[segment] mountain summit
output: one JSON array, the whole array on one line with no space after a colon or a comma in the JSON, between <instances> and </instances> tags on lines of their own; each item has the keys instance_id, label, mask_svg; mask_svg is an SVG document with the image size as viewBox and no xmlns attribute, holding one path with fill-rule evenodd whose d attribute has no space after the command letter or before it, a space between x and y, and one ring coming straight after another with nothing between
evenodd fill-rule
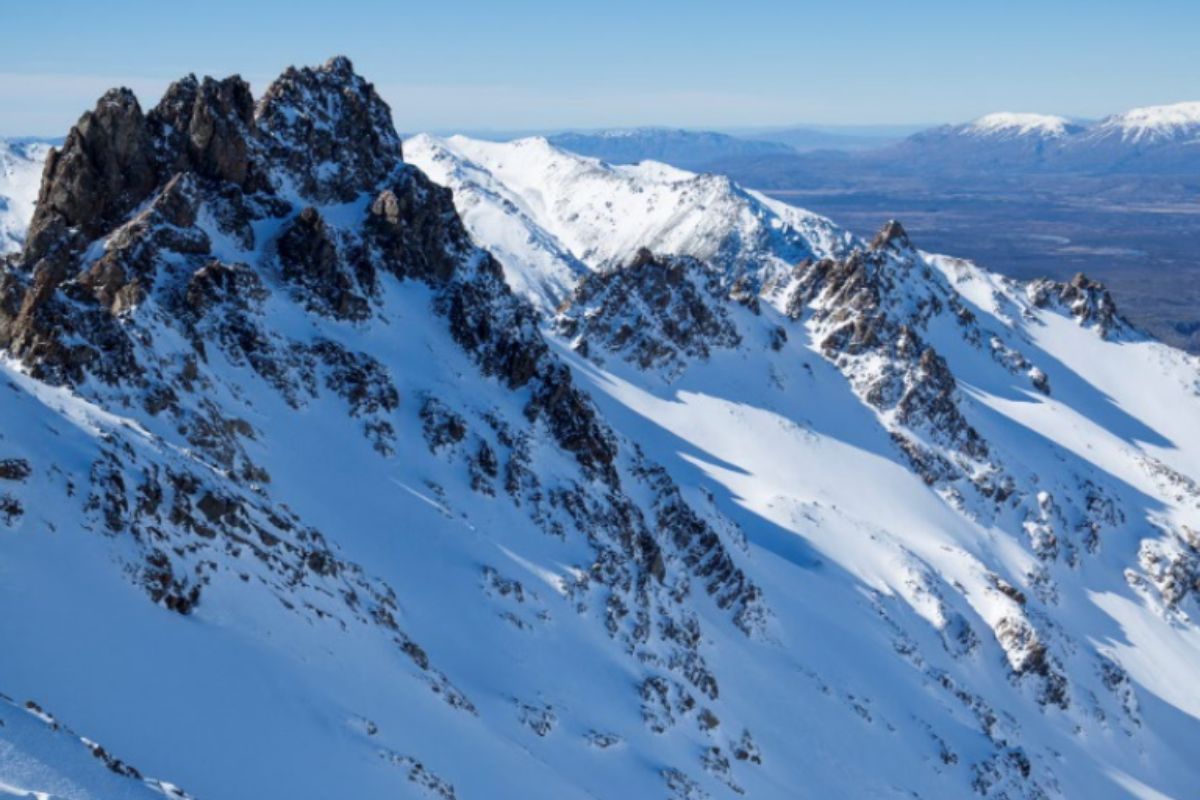
<instances>
[{"instance_id":1,"label":"mountain summit","mask_svg":"<svg viewBox=\"0 0 1200 800\"><path fill-rule=\"evenodd\" d=\"M48 158L27 240L0 272L0 364L6 389L0 424L0 790L22 796L229 798L768 798L860 796L1027 798L1187 796L1197 783L1200 545L1199 362L1134 330L1095 280L1008 282L968 262L922 252L897 221L871 241L729 182L652 163L617 168L531 139L503 145L422 137L400 143L388 107L343 57L314 68L289 69L257 99L241 79L183 78L148 112L128 90L109 91Z\"/></svg>"}]
</instances>

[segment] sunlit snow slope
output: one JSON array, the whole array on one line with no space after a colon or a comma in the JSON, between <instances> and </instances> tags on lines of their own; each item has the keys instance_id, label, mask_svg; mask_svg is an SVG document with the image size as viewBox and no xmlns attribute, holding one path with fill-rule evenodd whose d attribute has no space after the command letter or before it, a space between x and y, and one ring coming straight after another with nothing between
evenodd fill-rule
<instances>
[{"instance_id":1,"label":"sunlit snow slope","mask_svg":"<svg viewBox=\"0 0 1200 800\"><path fill-rule=\"evenodd\" d=\"M631 259L640 248L666 252L689 252L734 271L767 270L780 274L805 257L841 251L849 237L822 218L736 186L723 175L697 175L654 162L616 167L555 148L539 137L507 143L484 142L458 136L443 140L422 134L405 142L407 158L437 181L453 189L458 206L473 234L499 256L515 289L550 311L570 289L583 269L604 271Z\"/></svg>"},{"instance_id":2,"label":"sunlit snow slope","mask_svg":"<svg viewBox=\"0 0 1200 800\"><path fill-rule=\"evenodd\" d=\"M454 798L1191 798L1200 779L1199 631L1200 432L1197 360L1142 338L1093 281L1009 283L969 263L919 252L897 223L863 243L825 219L746 192L729 181L652 164L617 169L528 140L507 145L397 138L389 109L343 57L316 68L289 69L257 99L242 79L182 79L148 112L129 91L113 90L82 118L47 171L24 246L0 278L0 693L0 795L77 798L185 792L196 799Z\"/></svg>"}]
</instances>

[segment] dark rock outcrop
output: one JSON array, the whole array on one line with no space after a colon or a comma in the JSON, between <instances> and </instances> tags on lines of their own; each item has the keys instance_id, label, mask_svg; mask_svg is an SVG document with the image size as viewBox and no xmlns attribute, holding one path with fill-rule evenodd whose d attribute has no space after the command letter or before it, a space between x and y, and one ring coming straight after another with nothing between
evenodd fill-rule
<instances>
[{"instance_id":1,"label":"dark rock outcrop","mask_svg":"<svg viewBox=\"0 0 1200 800\"><path fill-rule=\"evenodd\" d=\"M1031 302L1038 308L1058 307L1076 318L1082 325L1094 326L1105 339L1122 330L1128 330L1132 327L1119 313L1115 302L1104 284L1079 273L1066 283L1044 279L1031 282L1027 288L1027 294Z\"/></svg>"},{"instance_id":2,"label":"dark rock outcrop","mask_svg":"<svg viewBox=\"0 0 1200 800\"><path fill-rule=\"evenodd\" d=\"M870 246L872 250L879 250L891 246L901 250L911 248L911 242L902 224L896 220L889 220L878 233L872 241Z\"/></svg>"},{"instance_id":3,"label":"dark rock outcrop","mask_svg":"<svg viewBox=\"0 0 1200 800\"><path fill-rule=\"evenodd\" d=\"M148 114L148 121L157 141L162 173L192 172L205 178L231 183L241 188L250 188L252 172L251 152L254 145L254 101L248 84L237 75L219 81L208 77L199 82L193 74L171 85L158 105Z\"/></svg>"},{"instance_id":4,"label":"dark rock outcrop","mask_svg":"<svg viewBox=\"0 0 1200 800\"><path fill-rule=\"evenodd\" d=\"M61 247L77 247L104 231L148 196L158 183L158 173L150 131L137 99L130 89L114 89L104 95L93 110L84 114L69 133L61 149L50 150L34 216L29 229L24 260L33 264Z\"/></svg>"},{"instance_id":5,"label":"dark rock outcrop","mask_svg":"<svg viewBox=\"0 0 1200 800\"><path fill-rule=\"evenodd\" d=\"M311 206L306 208L286 226L276 245L283 278L304 288L309 307L315 310L323 310L339 318L363 319L370 313L366 298L357 292L356 279L344 268L332 235L317 209Z\"/></svg>"},{"instance_id":6,"label":"dark rock outcrop","mask_svg":"<svg viewBox=\"0 0 1200 800\"><path fill-rule=\"evenodd\" d=\"M256 119L260 139L267 158L288 173L304 196L322 202L349 202L359 193L384 181L402 160L401 141L392 124L390 109L371 84L356 74L347 57L335 57L318 68L290 68L267 89L257 106Z\"/></svg>"},{"instance_id":7,"label":"dark rock outcrop","mask_svg":"<svg viewBox=\"0 0 1200 800\"><path fill-rule=\"evenodd\" d=\"M554 321L558 331L574 339L576 351L593 354L593 343L617 353L643 369L662 368L678 372L688 358L708 359L713 349L737 347L742 339L729 313L721 274L693 258L656 256L643 247L626 266L606 273L588 275L580 282L570 302Z\"/></svg>"},{"instance_id":8,"label":"dark rock outcrop","mask_svg":"<svg viewBox=\"0 0 1200 800\"><path fill-rule=\"evenodd\" d=\"M369 240L386 262L397 267L400 275L441 283L450 279L456 265L471 247L470 240L457 215L450 190L432 183L423 173L412 170L399 174L391 186L380 192L370 206L366 227Z\"/></svg>"}]
</instances>

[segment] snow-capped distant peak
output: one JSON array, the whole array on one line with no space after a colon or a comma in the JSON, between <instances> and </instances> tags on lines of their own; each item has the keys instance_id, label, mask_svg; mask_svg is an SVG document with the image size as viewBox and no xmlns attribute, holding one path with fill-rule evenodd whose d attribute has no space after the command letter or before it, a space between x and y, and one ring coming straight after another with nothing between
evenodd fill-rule
<instances>
[{"instance_id":1,"label":"snow-capped distant peak","mask_svg":"<svg viewBox=\"0 0 1200 800\"><path fill-rule=\"evenodd\" d=\"M1100 124L1099 130L1107 134L1119 133L1122 140L1135 143L1160 141L1200 135L1200 101L1136 108L1110 117Z\"/></svg>"},{"instance_id":2,"label":"snow-capped distant peak","mask_svg":"<svg viewBox=\"0 0 1200 800\"><path fill-rule=\"evenodd\" d=\"M1052 137L1061 137L1070 132L1071 121L1059 116L1029 113L997 112L983 116L975 120L967 126L967 131L980 135L988 135L1021 136L1034 135Z\"/></svg>"}]
</instances>

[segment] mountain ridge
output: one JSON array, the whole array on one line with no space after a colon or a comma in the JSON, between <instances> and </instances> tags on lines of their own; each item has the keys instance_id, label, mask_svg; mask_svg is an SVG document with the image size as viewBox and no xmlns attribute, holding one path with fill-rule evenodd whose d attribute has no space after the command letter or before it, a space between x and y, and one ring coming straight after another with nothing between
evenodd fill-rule
<instances>
[{"instance_id":1,"label":"mountain ridge","mask_svg":"<svg viewBox=\"0 0 1200 800\"><path fill-rule=\"evenodd\" d=\"M44 705L151 774L168 776L197 797L667 797L673 800L861 793L1026 798L1184 794L1194 785L1199 709L1186 680L1200 656L1194 621L1200 589L1200 442L1186 412L1200 402L1196 360L1152 341L1124 322L1104 287L1092 281L1014 283L961 260L921 252L896 221L865 242L828 221L716 178L654 164L620 168L565 153L544 142L399 141L387 106L344 58L289 71L256 101L239 79L182 79L148 114L121 91L106 95L49 162L30 236L0 277L0 340L8 397L0 430L0 606L23 612L0 615L0 691Z\"/></svg>"}]
</instances>

